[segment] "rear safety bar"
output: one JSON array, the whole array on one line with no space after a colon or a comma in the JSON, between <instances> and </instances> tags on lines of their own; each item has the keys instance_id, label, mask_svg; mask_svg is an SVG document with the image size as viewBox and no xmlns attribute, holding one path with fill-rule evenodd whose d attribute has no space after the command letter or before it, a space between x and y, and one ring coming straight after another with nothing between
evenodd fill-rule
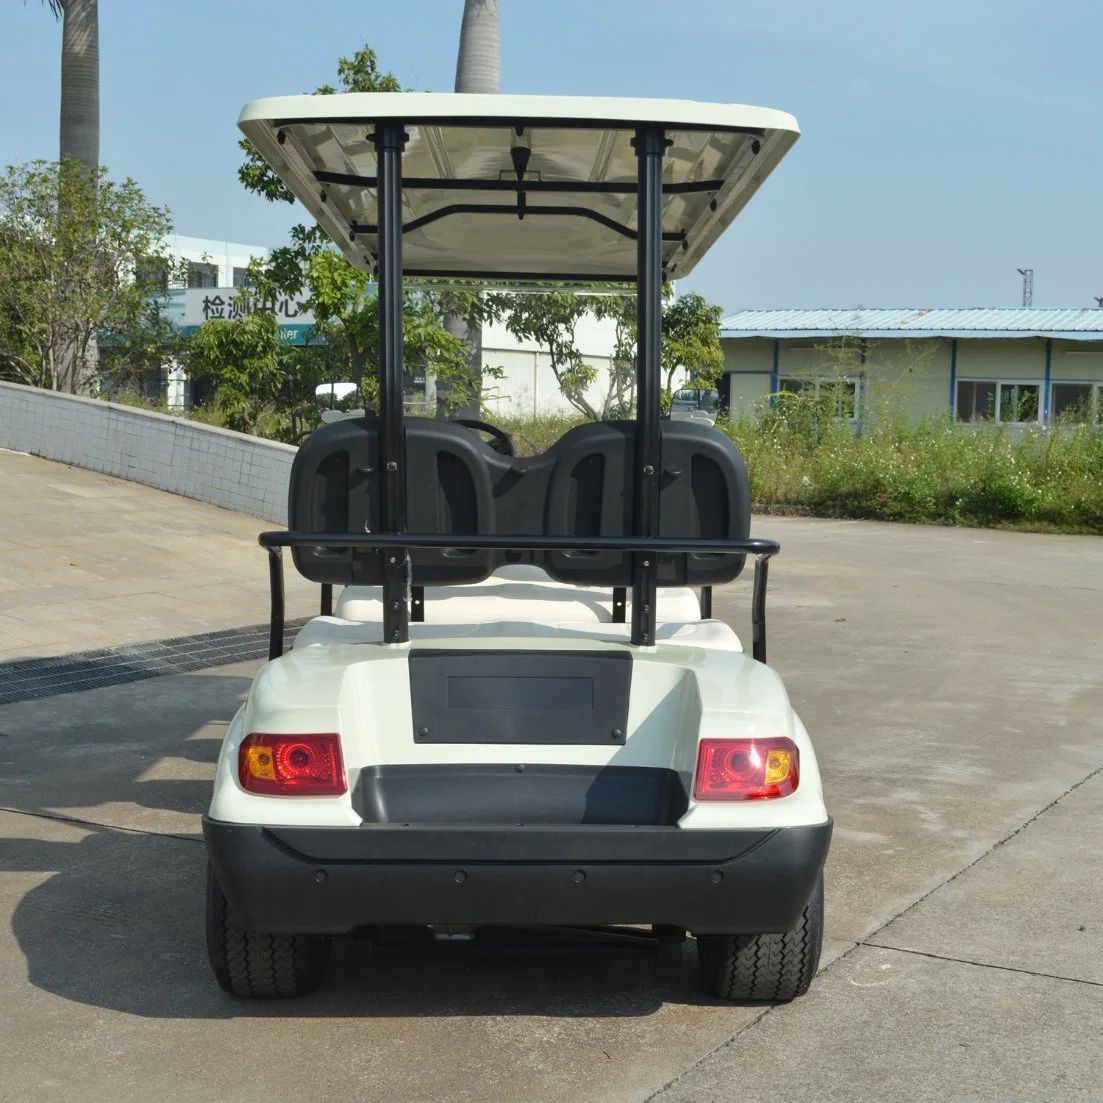
<instances>
[{"instance_id":1,"label":"rear safety bar","mask_svg":"<svg viewBox=\"0 0 1103 1103\"><path fill-rule=\"evenodd\" d=\"M527 536L506 537L497 535L350 533L343 534L272 531L259 534L258 543L268 551L270 575L270 637L269 660L283 655L285 608L282 548L286 547L361 548L385 551L392 548L396 553L388 557L391 567L402 569L399 559L405 562L405 577L409 578L408 548L535 551L621 551L648 554L750 554L756 557L751 606L753 659L766 663L766 598L769 559L781 551L778 542L764 539L720 540L698 538ZM332 586L322 587L322 613L327 615L332 609ZM418 592L413 595L417 604L415 620L424 618L422 587L406 587ZM701 607L704 618L711 615L711 586ZM614 591L614 621L616 617L619 588ZM648 559L641 559L644 570L652 567Z\"/></svg>"}]
</instances>

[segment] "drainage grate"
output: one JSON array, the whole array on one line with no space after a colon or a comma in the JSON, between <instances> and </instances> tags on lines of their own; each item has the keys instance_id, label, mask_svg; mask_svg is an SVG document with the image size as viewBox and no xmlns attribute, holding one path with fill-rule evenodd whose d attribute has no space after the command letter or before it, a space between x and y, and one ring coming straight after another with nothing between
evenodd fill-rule
<instances>
[{"instance_id":1,"label":"drainage grate","mask_svg":"<svg viewBox=\"0 0 1103 1103\"><path fill-rule=\"evenodd\" d=\"M0 662L0 705L33 700L221 666L237 662L267 658L269 631L266 624L76 653L61 656ZM285 649L289 648L294 635L307 620L288 621L285 630Z\"/></svg>"}]
</instances>

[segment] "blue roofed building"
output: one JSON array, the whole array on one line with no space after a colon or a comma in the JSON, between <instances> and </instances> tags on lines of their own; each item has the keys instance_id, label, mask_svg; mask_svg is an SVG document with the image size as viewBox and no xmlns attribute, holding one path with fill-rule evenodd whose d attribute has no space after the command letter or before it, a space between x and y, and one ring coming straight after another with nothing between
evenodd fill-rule
<instances>
[{"instance_id":1,"label":"blue roofed building","mask_svg":"<svg viewBox=\"0 0 1103 1103\"><path fill-rule=\"evenodd\" d=\"M788 309L739 311L721 320L721 339L726 363L720 399L736 414L750 414L777 393L829 389L843 416L861 423L887 402L914 415L951 415L958 421L993 420L1001 424L1052 424L1058 417L1100 423L1103 412L1103 309L1022 308L910 309Z\"/></svg>"}]
</instances>

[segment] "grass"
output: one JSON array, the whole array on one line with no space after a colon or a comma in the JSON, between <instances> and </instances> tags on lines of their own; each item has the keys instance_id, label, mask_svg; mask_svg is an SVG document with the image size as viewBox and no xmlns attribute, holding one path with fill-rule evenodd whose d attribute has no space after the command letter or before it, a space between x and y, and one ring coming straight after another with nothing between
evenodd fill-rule
<instances>
[{"instance_id":1,"label":"grass","mask_svg":"<svg viewBox=\"0 0 1103 1103\"><path fill-rule=\"evenodd\" d=\"M914 419L888 409L880 411L874 424L857 433L852 426L837 421L821 404L826 400L786 395L785 401L759 411L758 416L719 424L738 444L747 462L754 505L759 510L845 518L1057 532L1103 534L1103 432L1070 424L1051 429L1010 429L989 424L962 427L944 418ZM520 456L541 453L581 419L567 415L495 420L512 436Z\"/></svg>"}]
</instances>

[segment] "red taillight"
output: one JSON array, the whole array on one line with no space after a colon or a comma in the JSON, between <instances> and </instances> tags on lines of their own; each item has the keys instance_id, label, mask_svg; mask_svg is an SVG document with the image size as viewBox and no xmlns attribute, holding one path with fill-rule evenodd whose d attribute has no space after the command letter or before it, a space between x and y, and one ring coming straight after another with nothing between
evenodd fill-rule
<instances>
[{"instance_id":1,"label":"red taillight","mask_svg":"<svg viewBox=\"0 0 1103 1103\"><path fill-rule=\"evenodd\" d=\"M707 739L700 742L693 798L699 801L748 800L782 797L794 793L799 781L799 753L795 744L788 738L762 739Z\"/></svg>"},{"instance_id":2,"label":"red taillight","mask_svg":"<svg viewBox=\"0 0 1103 1103\"><path fill-rule=\"evenodd\" d=\"M242 787L253 793L287 795L340 795L347 791L347 786L339 737L335 734L284 735L253 733L244 738L239 751L239 777Z\"/></svg>"}]
</instances>

